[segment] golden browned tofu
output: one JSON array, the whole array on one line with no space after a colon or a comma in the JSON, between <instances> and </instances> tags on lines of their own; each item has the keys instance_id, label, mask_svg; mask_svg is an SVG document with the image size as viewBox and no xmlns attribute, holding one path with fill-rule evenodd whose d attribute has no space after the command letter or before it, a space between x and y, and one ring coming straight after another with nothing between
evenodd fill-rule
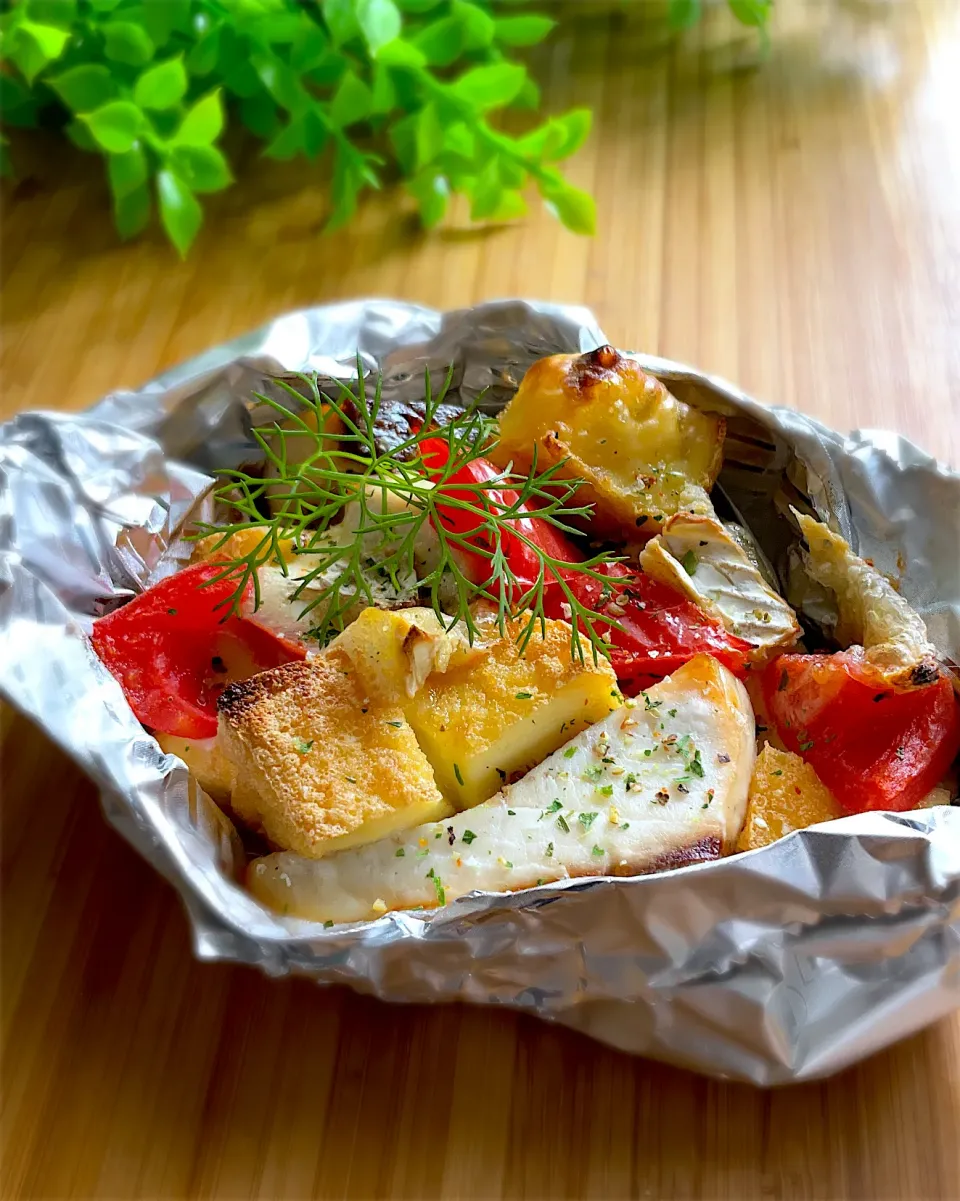
<instances>
[{"instance_id":1,"label":"golden browned tofu","mask_svg":"<svg viewBox=\"0 0 960 1201\"><path fill-rule=\"evenodd\" d=\"M458 809L473 806L493 795L508 778L535 765L585 727L606 716L623 703L612 670L606 661L580 663L571 659L570 626L560 621L547 621L545 638L537 630L521 654L516 641L523 623L507 623L507 638L492 638L481 657L461 667L430 676L415 697L405 703L405 713L433 767L439 787Z\"/></svg>"},{"instance_id":2,"label":"golden browned tofu","mask_svg":"<svg viewBox=\"0 0 960 1201\"><path fill-rule=\"evenodd\" d=\"M707 493L720 469L725 425L722 416L701 412L675 399L663 384L608 345L588 354L551 356L533 364L499 420L500 441L492 455L502 466L512 461L518 470L529 471L535 447L539 468L565 460L561 474L586 480L580 499L596 506L590 531L627 537L634 532L657 533L665 517L679 512L714 513Z\"/></svg>"},{"instance_id":3,"label":"golden browned tofu","mask_svg":"<svg viewBox=\"0 0 960 1201\"><path fill-rule=\"evenodd\" d=\"M449 816L453 811L438 789L431 768L399 706L371 699L351 663L343 655L331 654L311 661L290 663L229 687L220 698L219 747L230 766L232 808L248 825L261 829L273 845L313 859Z\"/></svg>"},{"instance_id":4,"label":"golden browned tofu","mask_svg":"<svg viewBox=\"0 0 960 1201\"><path fill-rule=\"evenodd\" d=\"M837 818L843 815L836 800L820 780L813 768L794 753L776 748L767 744L758 756L750 787L746 816L737 847L742 851L764 846L776 841L792 831Z\"/></svg>"},{"instance_id":5,"label":"golden browned tofu","mask_svg":"<svg viewBox=\"0 0 960 1201\"><path fill-rule=\"evenodd\" d=\"M330 651L338 651L347 656L357 669L367 688L382 699L397 703L413 697L432 672L442 673L480 658L487 652L482 646L470 644L465 627L460 623L447 630L433 610L421 607L391 611L371 607L364 610L330 645Z\"/></svg>"}]
</instances>

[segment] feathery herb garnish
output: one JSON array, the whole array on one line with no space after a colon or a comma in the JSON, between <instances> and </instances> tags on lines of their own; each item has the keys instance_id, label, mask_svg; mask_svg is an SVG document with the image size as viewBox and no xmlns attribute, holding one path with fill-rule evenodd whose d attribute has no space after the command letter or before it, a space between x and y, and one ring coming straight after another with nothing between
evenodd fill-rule
<instances>
[{"instance_id":1,"label":"feathery herb garnish","mask_svg":"<svg viewBox=\"0 0 960 1201\"><path fill-rule=\"evenodd\" d=\"M536 518L567 534L577 534L570 521L590 516L593 507L574 503L582 480L559 477L563 461L539 470L535 458L528 478L505 471L488 480L463 480L463 468L488 454L495 441L495 423L475 406L440 429L433 428L453 373L435 393L426 374L424 419L420 429L389 449L378 446L377 422L382 402L382 378L378 377L371 391L358 358L358 383L353 387L336 380L337 396L321 392L316 377L300 376L305 395L283 380L274 381L294 402L291 407L261 393L254 399L277 412L277 422L251 430L270 470L264 478L235 468L223 471L213 499L240 516L228 524L201 523L195 537L214 535L213 552L224 547L231 535L259 527L263 537L233 557L225 556L223 569L210 583L229 577L237 582L228 610L236 613L249 586L255 609L261 603L259 568L272 563L292 579L291 601L302 605L299 618L312 613L317 622L310 632L322 645L347 625L358 608L373 605L386 582L398 593L411 585L425 597L446 626L462 621L472 642L481 633L470 604L484 599L495 607L498 630L505 637L507 620L524 619L517 641L523 649L537 628L545 630L545 589L555 589L570 612L572 655L583 663L585 641L594 660L609 655L604 633L618 623L580 601L564 577L575 572L609 584L600 567L615 560L604 551L580 562L556 558L536 544L518 522L528 504L536 508ZM518 579L504 550L505 535L533 556L539 571L532 583ZM424 526L433 529L438 547L435 565L418 577L415 548ZM425 468L420 450L427 438L446 443L447 464ZM477 584L466 575L458 551L489 563L489 578ZM477 521L467 534L450 529L443 512ZM309 441L310 453L293 457L292 439ZM337 537L348 506L352 506L348 538ZM344 432L329 429L331 415ZM504 503L505 489L517 497Z\"/></svg>"}]
</instances>

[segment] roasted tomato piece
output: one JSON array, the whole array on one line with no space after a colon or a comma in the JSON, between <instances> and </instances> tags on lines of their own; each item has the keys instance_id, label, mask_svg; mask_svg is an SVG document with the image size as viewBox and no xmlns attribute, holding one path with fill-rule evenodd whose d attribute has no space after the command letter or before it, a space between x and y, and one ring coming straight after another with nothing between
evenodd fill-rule
<instances>
[{"instance_id":1,"label":"roasted tomato piece","mask_svg":"<svg viewBox=\"0 0 960 1201\"><path fill-rule=\"evenodd\" d=\"M156 731L192 739L213 737L217 729L217 700L226 685L306 655L303 649L277 637L255 622L236 616L224 617L224 606L237 590L232 579L215 580L224 565L201 562L163 580L122 607L95 622L91 642L100 659L122 687L133 712L143 724Z\"/></svg>"},{"instance_id":2,"label":"roasted tomato piece","mask_svg":"<svg viewBox=\"0 0 960 1201\"><path fill-rule=\"evenodd\" d=\"M908 810L920 802L943 778L960 748L960 708L950 680L945 676L928 686L906 690L880 689L871 681L856 650L829 655L782 655L770 664L763 675L763 690L768 712L784 745L807 760L847 813L871 810Z\"/></svg>"}]
</instances>

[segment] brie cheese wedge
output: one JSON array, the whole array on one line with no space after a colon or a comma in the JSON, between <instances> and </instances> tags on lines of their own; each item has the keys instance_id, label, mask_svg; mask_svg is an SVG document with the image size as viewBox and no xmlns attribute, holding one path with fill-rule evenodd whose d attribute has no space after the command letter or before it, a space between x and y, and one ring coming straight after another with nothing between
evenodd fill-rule
<instances>
[{"instance_id":1,"label":"brie cheese wedge","mask_svg":"<svg viewBox=\"0 0 960 1201\"><path fill-rule=\"evenodd\" d=\"M729 632L753 644L752 663L763 663L793 645L800 635L800 628L792 609L766 582L758 568L743 549L716 518L681 513L668 519L660 535L650 540L638 558L645 573L681 592L707 613L721 622Z\"/></svg>"}]
</instances>

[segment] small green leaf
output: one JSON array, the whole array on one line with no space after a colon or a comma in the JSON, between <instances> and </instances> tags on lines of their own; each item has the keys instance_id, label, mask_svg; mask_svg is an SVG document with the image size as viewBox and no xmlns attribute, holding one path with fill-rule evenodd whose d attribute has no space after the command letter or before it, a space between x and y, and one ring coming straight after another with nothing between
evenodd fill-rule
<instances>
[{"instance_id":1,"label":"small green leaf","mask_svg":"<svg viewBox=\"0 0 960 1201\"><path fill-rule=\"evenodd\" d=\"M77 0L28 0L26 7L27 13L31 21L46 25L69 29L76 17Z\"/></svg>"},{"instance_id":2,"label":"small green leaf","mask_svg":"<svg viewBox=\"0 0 960 1201\"><path fill-rule=\"evenodd\" d=\"M670 0L668 19L670 27L676 30L682 31L690 28L698 22L702 15L702 7L701 0Z\"/></svg>"},{"instance_id":3,"label":"small green leaf","mask_svg":"<svg viewBox=\"0 0 960 1201\"><path fill-rule=\"evenodd\" d=\"M132 147L143 127L143 114L137 106L128 101L119 100L110 102L80 117L87 126L98 145L112 154L122 154L128 152Z\"/></svg>"},{"instance_id":4,"label":"small green leaf","mask_svg":"<svg viewBox=\"0 0 960 1201\"><path fill-rule=\"evenodd\" d=\"M402 26L402 16L394 0L356 0L356 15L363 36L374 58L383 46L391 42L400 35Z\"/></svg>"},{"instance_id":5,"label":"small green leaf","mask_svg":"<svg viewBox=\"0 0 960 1201\"><path fill-rule=\"evenodd\" d=\"M371 107L371 112L377 115L386 114L392 111L398 104L398 94L389 69L379 62L374 65Z\"/></svg>"},{"instance_id":6,"label":"small green leaf","mask_svg":"<svg viewBox=\"0 0 960 1201\"><path fill-rule=\"evenodd\" d=\"M451 14L460 22L463 32L463 43L465 51L483 49L490 46L494 38L495 26L494 19L482 8L468 0L453 0Z\"/></svg>"},{"instance_id":7,"label":"small green leaf","mask_svg":"<svg viewBox=\"0 0 960 1201\"><path fill-rule=\"evenodd\" d=\"M182 58L178 57L158 64L143 73L137 81L134 88L134 100L143 108L161 111L175 107L179 103L186 93L188 81Z\"/></svg>"},{"instance_id":8,"label":"small green leaf","mask_svg":"<svg viewBox=\"0 0 960 1201\"><path fill-rule=\"evenodd\" d=\"M185 64L190 75L200 77L210 74L217 67L220 51L220 31L217 27L202 35L189 51L186 57Z\"/></svg>"},{"instance_id":9,"label":"small green leaf","mask_svg":"<svg viewBox=\"0 0 960 1201\"><path fill-rule=\"evenodd\" d=\"M331 102L330 115L335 124L343 128L366 118L372 110L373 99L370 88L351 70L344 77Z\"/></svg>"},{"instance_id":10,"label":"small green leaf","mask_svg":"<svg viewBox=\"0 0 960 1201\"><path fill-rule=\"evenodd\" d=\"M174 172L164 168L157 175L156 183L162 224L181 257L185 256L199 229L203 218L202 209L188 186Z\"/></svg>"},{"instance_id":11,"label":"small green leaf","mask_svg":"<svg viewBox=\"0 0 960 1201\"><path fill-rule=\"evenodd\" d=\"M520 16L509 16L496 19L494 23L494 35L496 40L511 46L529 46L541 42L555 27L558 22L546 16L537 14L525 14Z\"/></svg>"},{"instance_id":12,"label":"small green leaf","mask_svg":"<svg viewBox=\"0 0 960 1201\"><path fill-rule=\"evenodd\" d=\"M588 109L576 109L554 120L553 124L560 130L562 136L552 149L550 157L557 160L572 156L583 144L589 135L592 124L592 112Z\"/></svg>"},{"instance_id":13,"label":"small green leaf","mask_svg":"<svg viewBox=\"0 0 960 1201\"><path fill-rule=\"evenodd\" d=\"M418 203L421 219L426 228L434 228L444 219L449 199L449 186L445 178L438 175L417 177L407 182L407 187Z\"/></svg>"},{"instance_id":14,"label":"small green leaf","mask_svg":"<svg viewBox=\"0 0 960 1201\"><path fill-rule=\"evenodd\" d=\"M120 197L114 197L114 217L116 226L121 238L126 240L141 232L149 222L152 209L151 197L148 185L144 184Z\"/></svg>"},{"instance_id":15,"label":"small green leaf","mask_svg":"<svg viewBox=\"0 0 960 1201\"><path fill-rule=\"evenodd\" d=\"M504 191L500 178L496 160L491 160L485 167L468 190L471 200L471 220L482 221L490 218L500 205Z\"/></svg>"},{"instance_id":16,"label":"small green leaf","mask_svg":"<svg viewBox=\"0 0 960 1201\"><path fill-rule=\"evenodd\" d=\"M419 114L415 113L402 118L394 123L389 132L389 137L392 144L397 158L404 171L409 174L414 172L416 167L416 137Z\"/></svg>"},{"instance_id":17,"label":"small green leaf","mask_svg":"<svg viewBox=\"0 0 960 1201\"><path fill-rule=\"evenodd\" d=\"M540 183L540 190L548 206L567 229L574 233L592 236L596 231L596 207L594 199L587 193L559 178Z\"/></svg>"},{"instance_id":18,"label":"small green leaf","mask_svg":"<svg viewBox=\"0 0 960 1201\"><path fill-rule=\"evenodd\" d=\"M538 111L542 104L542 97L540 89L533 79L528 76L513 102L514 107L532 111Z\"/></svg>"},{"instance_id":19,"label":"small green leaf","mask_svg":"<svg viewBox=\"0 0 960 1201\"><path fill-rule=\"evenodd\" d=\"M457 97L481 111L506 106L512 101L523 85L526 75L525 68L519 64L500 63L475 68L462 75L452 86L452 90Z\"/></svg>"},{"instance_id":20,"label":"small green leaf","mask_svg":"<svg viewBox=\"0 0 960 1201\"><path fill-rule=\"evenodd\" d=\"M117 86L109 70L100 64L89 63L74 67L48 80L49 85L55 90L67 106L75 113L87 112L104 104L116 96Z\"/></svg>"},{"instance_id":21,"label":"small green leaf","mask_svg":"<svg viewBox=\"0 0 960 1201\"><path fill-rule=\"evenodd\" d=\"M111 154L108 158L108 177L113 195L118 200L138 190L146 183L149 173L147 159L140 145L135 145L131 150L121 154Z\"/></svg>"},{"instance_id":22,"label":"small green leaf","mask_svg":"<svg viewBox=\"0 0 960 1201\"><path fill-rule=\"evenodd\" d=\"M772 0L728 0L730 8L736 18L745 25L762 28L767 24L772 10Z\"/></svg>"},{"instance_id":23,"label":"small green leaf","mask_svg":"<svg viewBox=\"0 0 960 1201\"><path fill-rule=\"evenodd\" d=\"M423 108L418 115L416 130L416 161L418 167L426 166L440 154L444 147L444 132L436 104L430 103Z\"/></svg>"},{"instance_id":24,"label":"small green leaf","mask_svg":"<svg viewBox=\"0 0 960 1201\"><path fill-rule=\"evenodd\" d=\"M340 46L357 36L360 32L353 0L322 0L321 8L323 17L335 45Z\"/></svg>"},{"instance_id":25,"label":"small green leaf","mask_svg":"<svg viewBox=\"0 0 960 1201\"><path fill-rule=\"evenodd\" d=\"M271 11L255 18L243 27L243 32L250 38L265 47L277 45L282 46L295 44L303 29L301 18L303 14L293 12Z\"/></svg>"},{"instance_id":26,"label":"small green leaf","mask_svg":"<svg viewBox=\"0 0 960 1201\"><path fill-rule=\"evenodd\" d=\"M330 51L330 41L322 27L302 14L302 30L290 49L290 65L296 72L306 72L318 65Z\"/></svg>"},{"instance_id":27,"label":"small green leaf","mask_svg":"<svg viewBox=\"0 0 960 1201\"><path fill-rule=\"evenodd\" d=\"M378 61L385 65L400 67L415 68L423 66L426 61L422 52L411 43L398 38L383 46L378 53Z\"/></svg>"},{"instance_id":28,"label":"small green leaf","mask_svg":"<svg viewBox=\"0 0 960 1201\"><path fill-rule=\"evenodd\" d=\"M174 140L177 144L198 146L209 145L220 135L223 127L223 111L219 88L202 98L188 110L181 123Z\"/></svg>"},{"instance_id":29,"label":"small green leaf","mask_svg":"<svg viewBox=\"0 0 960 1201\"><path fill-rule=\"evenodd\" d=\"M87 152L98 152L101 148L82 119L76 118L64 125L64 131L69 140L80 149Z\"/></svg>"},{"instance_id":30,"label":"small green leaf","mask_svg":"<svg viewBox=\"0 0 960 1201\"><path fill-rule=\"evenodd\" d=\"M28 82L32 84L37 75L51 62L57 60L63 52L69 39L69 33L53 26L22 20L18 25L8 31L4 39L3 50L4 57L12 60Z\"/></svg>"},{"instance_id":31,"label":"small green leaf","mask_svg":"<svg viewBox=\"0 0 960 1201\"><path fill-rule=\"evenodd\" d=\"M397 0L398 6L403 12L408 12L414 14L421 14L432 10L441 4L444 0Z\"/></svg>"},{"instance_id":32,"label":"small green leaf","mask_svg":"<svg viewBox=\"0 0 960 1201\"><path fill-rule=\"evenodd\" d=\"M220 150L213 145L201 146L178 145L173 148L171 155L171 164L176 174L196 193L207 193L221 190L233 183L233 177L226 159Z\"/></svg>"},{"instance_id":33,"label":"small green leaf","mask_svg":"<svg viewBox=\"0 0 960 1201\"><path fill-rule=\"evenodd\" d=\"M464 122L457 122L443 129L443 150L455 154L465 159L472 161L476 152L476 138L472 130Z\"/></svg>"},{"instance_id":34,"label":"small green leaf","mask_svg":"<svg viewBox=\"0 0 960 1201\"><path fill-rule=\"evenodd\" d=\"M434 66L448 66L457 60L464 51L464 25L454 17L444 17L421 30L412 40L412 44L423 56L427 64Z\"/></svg>"},{"instance_id":35,"label":"small green leaf","mask_svg":"<svg viewBox=\"0 0 960 1201\"><path fill-rule=\"evenodd\" d=\"M291 159L304 152L306 148L306 131L304 118L300 117L291 120L282 128L277 133L264 150L263 154L267 157L282 161Z\"/></svg>"},{"instance_id":36,"label":"small green leaf","mask_svg":"<svg viewBox=\"0 0 960 1201\"><path fill-rule=\"evenodd\" d=\"M193 33L191 26L191 0L164 0L160 3L147 1L138 11L138 17L156 49L160 49L166 46L175 30L183 32L187 30Z\"/></svg>"},{"instance_id":37,"label":"small green leaf","mask_svg":"<svg viewBox=\"0 0 960 1201\"><path fill-rule=\"evenodd\" d=\"M488 216L487 220L494 222L504 222L517 220L525 216L528 211L527 205L521 193L514 189L506 189L501 194L498 204Z\"/></svg>"},{"instance_id":38,"label":"small green leaf","mask_svg":"<svg viewBox=\"0 0 960 1201\"><path fill-rule=\"evenodd\" d=\"M151 60L155 51L154 45L143 27L130 21L117 20L108 22L103 26L104 44L104 52L107 58L131 66L143 66Z\"/></svg>"}]
</instances>

